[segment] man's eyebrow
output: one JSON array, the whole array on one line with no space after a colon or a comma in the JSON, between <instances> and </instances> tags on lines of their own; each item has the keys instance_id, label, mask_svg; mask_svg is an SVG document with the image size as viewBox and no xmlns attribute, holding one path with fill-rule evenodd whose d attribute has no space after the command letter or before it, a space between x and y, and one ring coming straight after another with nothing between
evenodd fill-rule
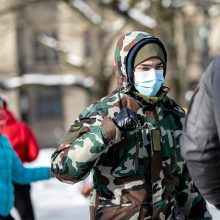
<instances>
[{"instance_id":1,"label":"man's eyebrow","mask_svg":"<svg viewBox=\"0 0 220 220\"><path fill-rule=\"evenodd\" d=\"M146 67L152 66L154 65L148 64L140 64L141 66ZM163 65L163 62L159 62L161 63L156 64L156 66Z\"/></svg>"}]
</instances>

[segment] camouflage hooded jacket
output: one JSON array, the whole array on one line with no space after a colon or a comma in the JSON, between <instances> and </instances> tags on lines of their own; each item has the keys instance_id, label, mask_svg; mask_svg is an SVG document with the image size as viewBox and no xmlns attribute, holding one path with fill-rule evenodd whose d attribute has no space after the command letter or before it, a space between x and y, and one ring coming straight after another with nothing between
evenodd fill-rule
<instances>
[{"instance_id":1,"label":"camouflage hooded jacket","mask_svg":"<svg viewBox=\"0 0 220 220\"><path fill-rule=\"evenodd\" d=\"M187 219L212 219L206 209L204 200L196 190L190 178L184 161L181 156L179 142L182 128L182 124L185 116L184 112L174 101L166 96L166 92L161 90L160 95L150 100L139 98L130 91L126 71L126 58L130 49L144 38L152 38L148 34L140 32L131 32L120 38L115 53L115 71L117 75L120 88L108 96L86 108L79 116L70 127L57 149L52 156L52 171L55 177L64 182L69 183L74 183L86 178L88 174L92 171L93 175L93 189L91 195L91 202L90 213L91 219L110 220L176 219L184 216ZM108 119L115 116L123 108L128 108L136 112L144 117L145 125L131 132L122 132Z\"/></svg>"}]
</instances>

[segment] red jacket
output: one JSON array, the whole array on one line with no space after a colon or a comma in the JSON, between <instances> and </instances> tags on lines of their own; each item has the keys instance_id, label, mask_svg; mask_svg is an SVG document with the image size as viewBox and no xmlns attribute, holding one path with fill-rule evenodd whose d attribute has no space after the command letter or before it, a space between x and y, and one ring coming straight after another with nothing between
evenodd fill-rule
<instances>
[{"instance_id":1,"label":"red jacket","mask_svg":"<svg viewBox=\"0 0 220 220\"><path fill-rule=\"evenodd\" d=\"M5 113L6 111L7 117L7 121L5 126L3 130L3 134L5 134L8 138L10 140L11 144L22 162L30 162L34 160L35 160L39 153L39 147L35 137L34 136L28 125L23 122L16 119L10 111L6 108L4 108Z\"/></svg>"}]
</instances>

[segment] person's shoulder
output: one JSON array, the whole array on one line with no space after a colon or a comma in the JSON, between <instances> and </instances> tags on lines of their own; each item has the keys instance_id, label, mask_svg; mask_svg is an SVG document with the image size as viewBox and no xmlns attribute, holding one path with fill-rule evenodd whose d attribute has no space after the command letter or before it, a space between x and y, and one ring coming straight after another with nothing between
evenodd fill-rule
<instances>
[{"instance_id":1,"label":"person's shoulder","mask_svg":"<svg viewBox=\"0 0 220 220\"><path fill-rule=\"evenodd\" d=\"M210 61L212 62L208 65L211 66L212 73L215 74L219 74L220 64L220 55L216 56L213 60L214 61Z\"/></svg>"},{"instance_id":2,"label":"person's shoulder","mask_svg":"<svg viewBox=\"0 0 220 220\"><path fill-rule=\"evenodd\" d=\"M0 149L1 153L0 154L3 154L4 157L11 158L12 154L16 153L15 152L13 149L13 148L9 140L5 135L1 134L0 138L0 142L1 146ZM3 152L5 153L2 153Z\"/></svg>"},{"instance_id":3,"label":"person's shoulder","mask_svg":"<svg viewBox=\"0 0 220 220\"><path fill-rule=\"evenodd\" d=\"M0 142L4 144L2 145L6 144L11 146L10 142L7 136L3 134L1 134L0 138Z\"/></svg>"},{"instance_id":4,"label":"person's shoulder","mask_svg":"<svg viewBox=\"0 0 220 220\"><path fill-rule=\"evenodd\" d=\"M1 134L0 138L3 140L8 140L7 136L5 134Z\"/></svg>"},{"instance_id":5,"label":"person's shoulder","mask_svg":"<svg viewBox=\"0 0 220 220\"><path fill-rule=\"evenodd\" d=\"M14 122L14 126L15 126L20 130L31 130L30 127L26 122L19 119L17 119L15 124Z\"/></svg>"},{"instance_id":6,"label":"person's shoulder","mask_svg":"<svg viewBox=\"0 0 220 220\"><path fill-rule=\"evenodd\" d=\"M112 92L112 93L108 95L103 97L97 101L93 103L89 106L84 109L81 113L80 115L85 117L85 116L98 114L102 115L106 113L109 109L117 107L120 107L121 105L120 103L123 96L123 94L118 92Z\"/></svg>"},{"instance_id":7,"label":"person's shoulder","mask_svg":"<svg viewBox=\"0 0 220 220\"><path fill-rule=\"evenodd\" d=\"M207 78L212 78L212 75L216 73L218 74L219 71L215 71L215 70L219 70L220 68L220 55L217 56L211 60L206 69L202 75L200 81L204 82L204 84L207 80Z\"/></svg>"},{"instance_id":8,"label":"person's shoulder","mask_svg":"<svg viewBox=\"0 0 220 220\"><path fill-rule=\"evenodd\" d=\"M220 54L216 56L213 60L214 61L210 61L213 62L218 63L219 66L220 64Z\"/></svg>"},{"instance_id":9,"label":"person's shoulder","mask_svg":"<svg viewBox=\"0 0 220 220\"><path fill-rule=\"evenodd\" d=\"M121 91L116 90L112 92L106 96L105 96L98 101L97 102L96 104L99 105L107 104L107 106L116 105L120 102L122 98L125 94L120 92Z\"/></svg>"}]
</instances>

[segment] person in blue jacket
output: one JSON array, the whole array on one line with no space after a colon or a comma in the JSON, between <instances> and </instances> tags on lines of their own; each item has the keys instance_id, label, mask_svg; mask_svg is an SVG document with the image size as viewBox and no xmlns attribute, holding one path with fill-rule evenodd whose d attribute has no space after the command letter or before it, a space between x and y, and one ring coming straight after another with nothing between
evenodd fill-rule
<instances>
[{"instance_id":1,"label":"person in blue jacket","mask_svg":"<svg viewBox=\"0 0 220 220\"><path fill-rule=\"evenodd\" d=\"M20 184L27 184L36 181L49 179L51 176L50 167L44 167L28 168L23 166L22 163L13 149L7 137L2 134L3 127L6 121L6 116L2 108L3 108L2 98L0 96L0 220L14 220L10 213L10 212L13 207L14 202L13 181Z\"/></svg>"}]
</instances>

